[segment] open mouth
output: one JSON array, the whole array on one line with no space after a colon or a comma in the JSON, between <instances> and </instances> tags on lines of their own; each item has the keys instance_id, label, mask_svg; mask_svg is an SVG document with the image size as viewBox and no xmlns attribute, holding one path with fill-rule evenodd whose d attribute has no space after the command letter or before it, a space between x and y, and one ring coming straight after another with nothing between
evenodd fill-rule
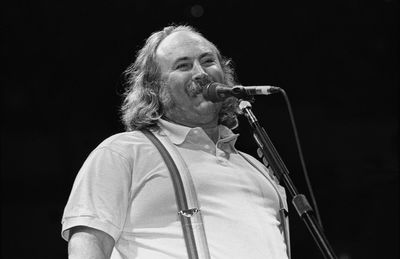
<instances>
[{"instance_id":1,"label":"open mouth","mask_svg":"<svg viewBox=\"0 0 400 259\"><path fill-rule=\"evenodd\" d=\"M203 91L203 87L196 82L193 81L192 83L187 86L186 90L187 94L191 97L195 97L202 93Z\"/></svg>"},{"instance_id":2,"label":"open mouth","mask_svg":"<svg viewBox=\"0 0 400 259\"><path fill-rule=\"evenodd\" d=\"M208 84L212 83L212 81L208 76L207 78L206 76L191 82L192 83L188 85L186 90L187 90L188 95L192 97L196 97L197 96L203 92L203 88L207 86Z\"/></svg>"}]
</instances>

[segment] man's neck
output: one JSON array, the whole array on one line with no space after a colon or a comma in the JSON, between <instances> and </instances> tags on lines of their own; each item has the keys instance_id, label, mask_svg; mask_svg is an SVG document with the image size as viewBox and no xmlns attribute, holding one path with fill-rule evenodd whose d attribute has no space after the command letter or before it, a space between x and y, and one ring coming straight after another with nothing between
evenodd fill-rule
<instances>
[{"instance_id":1,"label":"man's neck","mask_svg":"<svg viewBox=\"0 0 400 259\"><path fill-rule=\"evenodd\" d=\"M209 127L205 128L207 127L202 127L202 128L212 141L215 143L218 141L219 137L219 130L218 126L214 126L216 127L207 128Z\"/></svg>"}]
</instances>

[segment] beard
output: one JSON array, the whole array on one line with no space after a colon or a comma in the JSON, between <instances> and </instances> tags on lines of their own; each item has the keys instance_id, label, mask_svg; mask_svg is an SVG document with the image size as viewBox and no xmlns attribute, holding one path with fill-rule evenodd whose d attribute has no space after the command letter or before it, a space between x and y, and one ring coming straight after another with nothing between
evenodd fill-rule
<instances>
[{"instance_id":1,"label":"beard","mask_svg":"<svg viewBox=\"0 0 400 259\"><path fill-rule=\"evenodd\" d=\"M175 108L176 107L176 103L173 98L170 92L169 91L168 83L164 80L160 80L159 85L160 85L159 96L160 102L162 106L164 111L167 111ZM213 82L210 76L205 76L195 81L192 81L184 87L185 92L189 97L193 98L195 97L203 92L203 88L210 83Z\"/></svg>"},{"instance_id":2,"label":"beard","mask_svg":"<svg viewBox=\"0 0 400 259\"><path fill-rule=\"evenodd\" d=\"M197 95L202 93L203 89L204 88L195 82L191 82L193 83L189 84L185 87L185 91L188 96L193 98L194 97L198 96Z\"/></svg>"},{"instance_id":3,"label":"beard","mask_svg":"<svg viewBox=\"0 0 400 259\"><path fill-rule=\"evenodd\" d=\"M161 105L163 113L165 116L166 111L172 110L176 107L176 103L173 98L169 91L168 84L163 80L159 82L159 101Z\"/></svg>"},{"instance_id":4,"label":"beard","mask_svg":"<svg viewBox=\"0 0 400 259\"><path fill-rule=\"evenodd\" d=\"M237 114L241 113L238 106L238 99L234 97L229 97L221 103L219 111L219 123L228 127L232 129L238 126ZM162 115L165 119L168 114L177 110L177 104L174 99L169 90L169 87L167 82L163 80L160 80L159 85L159 100L161 108L160 110ZM213 82L210 77L204 77L198 81L193 81L185 86L185 91L189 97L195 97L203 92L203 87L212 82Z\"/></svg>"},{"instance_id":5,"label":"beard","mask_svg":"<svg viewBox=\"0 0 400 259\"><path fill-rule=\"evenodd\" d=\"M202 76L202 77L191 82L191 84L187 85L185 88L186 93L191 97L194 97L203 92L203 89L209 84L213 82L212 78L210 76L206 75Z\"/></svg>"}]
</instances>

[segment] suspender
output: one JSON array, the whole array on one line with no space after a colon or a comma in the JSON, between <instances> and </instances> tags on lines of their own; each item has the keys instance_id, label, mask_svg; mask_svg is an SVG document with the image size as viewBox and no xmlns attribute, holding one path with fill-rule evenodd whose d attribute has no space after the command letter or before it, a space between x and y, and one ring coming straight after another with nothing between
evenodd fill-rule
<instances>
[{"instance_id":1,"label":"suspender","mask_svg":"<svg viewBox=\"0 0 400 259\"><path fill-rule=\"evenodd\" d=\"M184 238L189 259L209 259L210 257L206 239L202 217L193 183L185 163L178 152L168 140L166 137L157 137L150 131L146 129L142 129L141 131L156 147L159 151L165 163L169 170L173 183L178 210L178 214L181 222ZM180 171L174 161L175 159L178 163Z\"/></svg>"}]
</instances>

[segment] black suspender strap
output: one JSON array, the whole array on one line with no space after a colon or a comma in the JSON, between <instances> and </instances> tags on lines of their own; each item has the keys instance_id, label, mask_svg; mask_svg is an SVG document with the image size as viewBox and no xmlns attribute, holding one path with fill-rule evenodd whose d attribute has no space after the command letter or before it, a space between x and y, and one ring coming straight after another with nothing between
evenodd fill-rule
<instances>
[{"instance_id":1,"label":"black suspender strap","mask_svg":"<svg viewBox=\"0 0 400 259\"><path fill-rule=\"evenodd\" d=\"M196 243L191 220L191 215L198 212L198 208L189 208L185 191L183 183L180 174L176 165L170 154L158 138L150 131L146 129L142 129L141 131L156 147L160 153L165 163L169 170L173 184L178 210L179 217L181 222L184 238L189 259L199 259Z\"/></svg>"}]
</instances>

